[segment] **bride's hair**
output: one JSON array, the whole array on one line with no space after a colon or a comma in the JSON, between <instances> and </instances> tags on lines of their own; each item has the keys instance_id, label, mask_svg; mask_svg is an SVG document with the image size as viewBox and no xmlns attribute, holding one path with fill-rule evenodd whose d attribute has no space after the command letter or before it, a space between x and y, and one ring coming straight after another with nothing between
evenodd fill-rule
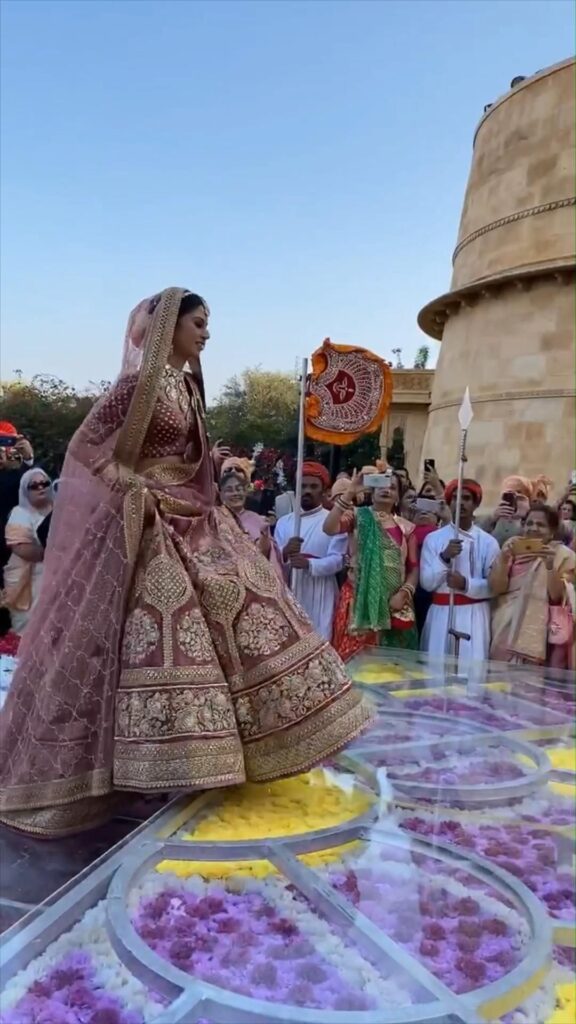
<instances>
[{"instance_id":1,"label":"bride's hair","mask_svg":"<svg viewBox=\"0 0 576 1024\"><path fill-rule=\"evenodd\" d=\"M181 301L178 313L178 319L200 307L203 308L207 315L209 312L209 308L205 300L200 295L193 293L186 293L183 297Z\"/></svg>"}]
</instances>

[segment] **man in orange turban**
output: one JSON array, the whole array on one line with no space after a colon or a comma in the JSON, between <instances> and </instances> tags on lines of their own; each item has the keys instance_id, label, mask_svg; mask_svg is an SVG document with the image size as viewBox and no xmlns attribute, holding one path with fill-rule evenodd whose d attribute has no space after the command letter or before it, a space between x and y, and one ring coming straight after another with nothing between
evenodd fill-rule
<instances>
[{"instance_id":1,"label":"man in orange turban","mask_svg":"<svg viewBox=\"0 0 576 1024\"><path fill-rule=\"evenodd\" d=\"M465 490L473 497L475 504L475 508L481 504L483 496L483 492L480 484L476 481L470 478L463 479L463 491ZM453 500L457 493L458 482L455 478L447 484L445 488L445 499L448 505L452 505Z\"/></svg>"},{"instance_id":2,"label":"man in orange turban","mask_svg":"<svg viewBox=\"0 0 576 1024\"><path fill-rule=\"evenodd\" d=\"M281 553L287 576L291 579L295 596L310 618L317 632L327 639L331 640L333 618L338 592L337 575L342 570L347 549L347 535L329 536L322 531L324 522L329 512L324 506L324 498L330 485L330 476L327 469L319 462L304 462L302 481L302 509L299 537L295 536L295 513L291 512L278 520L274 536L275 542Z\"/></svg>"}]
</instances>

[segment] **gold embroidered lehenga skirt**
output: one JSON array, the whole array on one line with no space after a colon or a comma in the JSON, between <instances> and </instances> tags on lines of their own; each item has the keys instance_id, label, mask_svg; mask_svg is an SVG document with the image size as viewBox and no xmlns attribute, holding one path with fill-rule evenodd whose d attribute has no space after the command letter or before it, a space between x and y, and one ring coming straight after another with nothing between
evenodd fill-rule
<instances>
[{"instance_id":1,"label":"gold embroidered lehenga skirt","mask_svg":"<svg viewBox=\"0 0 576 1024\"><path fill-rule=\"evenodd\" d=\"M151 530L141 551L124 631L120 682L117 695L114 764L114 785L128 789L226 785L246 780L263 781L305 770L336 750L366 724L367 712L357 693L352 690L335 651L315 634L307 619L265 558L225 511L216 510L212 527L180 533L181 524L175 516Z\"/></svg>"},{"instance_id":2,"label":"gold embroidered lehenga skirt","mask_svg":"<svg viewBox=\"0 0 576 1024\"><path fill-rule=\"evenodd\" d=\"M142 528L127 598L116 686L110 687L109 672L97 700L90 665L100 656L106 630L106 595L94 586L86 596L85 623L68 638L76 653L74 666L51 678L50 691L39 704L33 663L25 678L17 678L8 699L9 720L3 736L10 749L10 786L3 791L0 821L39 835L60 835L88 828L109 815L113 791L161 792L224 786L249 781L264 781L301 772L322 761L357 735L368 723L371 713L357 691L353 690L335 650L315 634L308 620L269 563L224 509L195 517L167 514L170 500L165 492L153 521ZM82 678L93 681L83 689Z\"/></svg>"}]
</instances>

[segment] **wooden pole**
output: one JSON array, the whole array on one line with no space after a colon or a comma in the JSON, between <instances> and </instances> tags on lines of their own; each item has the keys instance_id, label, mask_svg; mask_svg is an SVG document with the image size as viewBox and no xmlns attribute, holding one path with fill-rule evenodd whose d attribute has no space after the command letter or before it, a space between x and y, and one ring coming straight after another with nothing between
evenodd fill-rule
<instances>
[{"instance_id":1,"label":"wooden pole","mask_svg":"<svg viewBox=\"0 0 576 1024\"><path fill-rule=\"evenodd\" d=\"M301 514L302 488L302 474L304 459L305 437L305 404L307 383L308 365L308 358L302 359L299 413L298 438L295 495L294 524L294 536L298 537L300 532Z\"/></svg>"}]
</instances>

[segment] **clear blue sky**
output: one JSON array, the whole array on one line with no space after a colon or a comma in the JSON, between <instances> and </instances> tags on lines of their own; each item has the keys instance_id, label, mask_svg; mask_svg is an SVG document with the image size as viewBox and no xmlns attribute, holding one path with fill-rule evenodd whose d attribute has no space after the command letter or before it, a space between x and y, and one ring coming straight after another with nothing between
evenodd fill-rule
<instances>
[{"instance_id":1,"label":"clear blue sky","mask_svg":"<svg viewBox=\"0 0 576 1024\"><path fill-rule=\"evenodd\" d=\"M475 128L484 106L507 90L512 76L531 73L570 55L574 43L571 0L282 0L189 2L185 0L2 0L2 374L51 372L76 385L116 375L127 312L141 297L176 283L204 293L212 308L212 339L204 359L210 397L230 374L250 365L289 370L325 338L362 344L386 355L401 346L406 365L425 338L415 324L419 307L446 289Z\"/></svg>"}]
</instances>

